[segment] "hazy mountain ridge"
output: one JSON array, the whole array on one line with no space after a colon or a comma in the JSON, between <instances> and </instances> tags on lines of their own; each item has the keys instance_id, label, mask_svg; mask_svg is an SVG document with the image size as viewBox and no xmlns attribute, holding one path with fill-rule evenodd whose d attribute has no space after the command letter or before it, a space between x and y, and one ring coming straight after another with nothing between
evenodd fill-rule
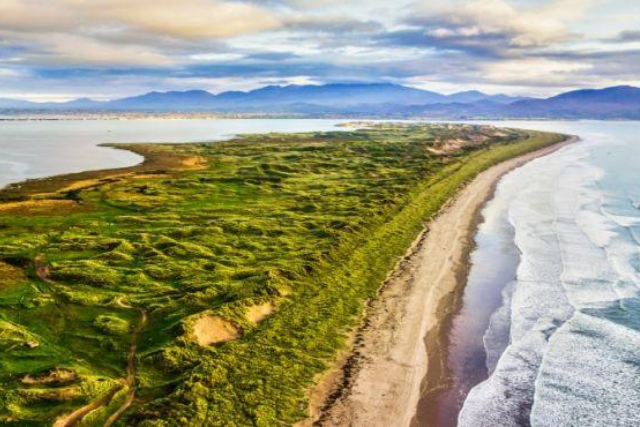
<instances>
[{"instance_id":1,"label":"hazy mountain ridge","mask_svg":"<svg viewBox=\"0 0 640 427\"><path fill-rule=\"evenodd\" d=\"M203 90L155 92L109 101L97 101L85 98L63 103L40 103L0 98L0 109L11 110L52 111L137 111L249 113L292 113L312 115L334 114L394 117L470 118L592 118L615 119L640 119L640 88L629 86L620 86L602 89L587 89L568 92L546 99L515 97L500 94L490 95L477 91L467 91L448 95L389 83L268 86L247 92L229 91L215 95Z\"/></svg>"},{"instance_id":2,"label":"hazy mountain ridge","mask_svg":"<svg viewBox=\"0 0 640 427\"><path fill-rule=\"evenodd\" d=\"M206 110L241 111L263 108L291 107L296 105L325 106L330 111L356 107L389 104L404 106L476 102L485 100L506 103L524 99L520 97L511 97L504 95L490 95L477 91L469 91L448 95L399 85L382 83L370 84L343 84L268 86L247 92L235 91L223 92L217 95L203 90L175 91L159 92L155 91L140 95L109 101L95 101L86 98L62 103L42 103L5 99L0 99L0 108L65 109L74 108L85 109L161 110L190 109L198 111Z\"/></svg>"}]
</instances>

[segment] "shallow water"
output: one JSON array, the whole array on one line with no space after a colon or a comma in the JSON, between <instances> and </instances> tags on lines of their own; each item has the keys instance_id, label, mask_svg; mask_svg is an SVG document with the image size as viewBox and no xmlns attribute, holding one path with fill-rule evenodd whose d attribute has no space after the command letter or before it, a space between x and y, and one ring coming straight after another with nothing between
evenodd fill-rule
<instances>
[{"instance_id":1,"label":"shallow water","mask_svg":"<svg viewBox=\"0 0 640 427\"><path fill-rule=\"evenodd\" d=\"M496 122L501 125L549 130L580 135L583 141L543 158L537 159L509 174L500 182L495 197L484 209L485 220L476 237L477 248L472 255L472 265L461 311L453 322L448 365L455 378L455 387L443 396L438 426L456 426L455 414L463 403L457 424L462 427L529 426L553 427L574 426L640 426L640 231L640 122Z\"/></svg>"},{"instance_id":2,"label":"shallow water","mask_svg":"<svg viewBox=\"0 0 640 427\"><path fill-rule=\"evenodd\" d=\"M141 162L141 157L130 152L97 146L104 143L125 142L197 142L229 139L235 135L245 133L294 132L337 130L336 125L343 121L335 120L320 120L239 119L235 120L123 120L13 121L0 121L0 188L8 184L32 178L38 178L67 173L131 166Z\"/></svg>"}]
</instances>

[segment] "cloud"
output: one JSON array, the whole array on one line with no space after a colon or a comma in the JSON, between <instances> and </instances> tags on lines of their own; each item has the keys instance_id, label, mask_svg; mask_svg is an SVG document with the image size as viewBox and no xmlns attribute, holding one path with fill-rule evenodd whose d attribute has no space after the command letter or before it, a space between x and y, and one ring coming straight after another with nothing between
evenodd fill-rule
<instances>
[{"instance_id":1,"label":"cloud","mask_svg":"<svg viewBox=\"0 0 640 427\"><path fill-rule=\"evenodd\" d=\"M342 34L351 33L356 33L361 36L368 34L384 31L383 25L378 22L370 20L361 20L339 15L330 14L318 16L309 16L298 12L297 14L289 15L284 22L286 29L296 31L307 33Z\"/></svg>"},{"instance_id":2,"label":"cloud","mask_svg":"<svg viewBox=\"0 0 640 427\"><path fill-rule=\"evenodd\" d=\"M364 81L385 81L435 87L498 87L529 94L581 85L636 80L640 74L640 54L632 50L640 40L640 31L618 31L619 27L634 29L630 20L621 25L621 16L634 15L628 2L608 0L605 5L595 0L363 0L95 0L0 0L0 90L15 92L20 88L40 95L48 90L69 94L80 92L100 96L124 95L148 90L191 88L253 87L262 83L302 81L325 82Z\"/></svg>"},{"instance_id":3,"label":"cloud","mask_svg":"<svg viewBox=\"0 0 640 427\"><path fill-rule=\"evenodd\" d=\"M236 90L246 91L255 89L270 85L286 85L293 84L300 85L315 84L320 83L310 76L290 76L288 77L276 77L256 78L234 77L212 78L169 78L163 81L164 84L175 89L188 89L195 88L207 90L213 93L217 93L225 91Z\"/></svg>"},{"instance_id":4,"label":"cloud","mask_svg":"<svg viewBox=\"0 0 640 427\"><path fill-rule=\"evenodd\" d=\"M276 16L269 10L256 5L237 1L217 0L138 0L134 1L124 0L0 0L0 23L3 30L30 31L46 32L51 31L78 31L98 25L114 28L128 26L175 37L228 37L274 29L281 25Z\"/></svg>"},{"instance_id":5,"label":"cloud","mask_svg":"<svg viewBox=\"0 0 640 427\"><path fill-rule=\"evenodd\" d=\"M0 47L5 45L24 53L24 60L33 64L83 65L92 67L127 66L173 66L203 50L210 52L222 50L224 39L237 36L276 29L282 25L271 11L260 6L242 2L222 0L136 0L0 0Z\"/></svg>"},{"instance_id":6,"label":"cloud","mask_svg":"<svg viewBox=\"0 0 640 427\"><path fill-rule=\"evenodd\" d=\"M559 84L566 85L568 81L580 74L587 72L592 69L592 65L584 61L563 59L554 59L534 57L524 58L487 63L483 67L483 72L486 81L496 84L528 86L537 84L541 81L545 81L545 84L550 86Z\"/></svg>"},{"instance_id":7,"label":"cloud","mask_svg":"<svg viewBox=\"0 0 640 427\"><path fill-rule=\"evenodd\" d=\"M55 34L42 41L42 53L33 53L25 55L25 58L40 63L57 64L61 63L74 65L97 66L167 66L174 65L175 61L170 57L145 46L141 46L132 44L122 45L107 43L90 38L80 36L61 34Z\"/></svg>"},{"instance_id":8,"label":"cloud","mask_svg":"<svg viewBox=\"0 0 640 427\"><path fill-rule=\"evenodd\" d=\"M0 68L0 78L21 78L26 76L20 71L15 69L7 68Z\"/></svg>"},{"instance_id":9,"label":"cloud","mask_svg":"<svg viewBox=\"0 0 640 427\"><path fill-rule=\"evenodd\" d=\"M105 20L111 20L147 30L156 33L178 37L195 38L212 38L229 37L258 32L278 28L281 24L271 11L255 5L239 2L216 0L140 0L133 2L129 0L66 0L94 19Z\"/></svg>"},{"instance_id":10,"label":"cloud","mask_svg":"<svg viewBox=\"0 0 640 427\"><path fill-rule=\"evenodd\" d=\"M545 47L571 40L574 36L568 25L577 20L592 4L592 0L557 0L533 7L516 7L513 3L506 0L477 0L469 2L458 2L440 7L435 10L426 3L416 8L405 22L412 28L389 36L401 43L406 42L414 45L420 43L450 49L456 49L505 55L514 50L519 50Z\"/></svg>"},{"instance_id":11,"label":"cloud","mask_svg":"<svg viewBox=\"0 0 640 427\"><path fill-rule=\"evenodd\" d=\"M632 30L624 30L626 31L621 31L618 35L618 36L610 40L612 42L624 42L622 43L631 42L640 42L640 31Z\"/></svg>"},{"instance_id":12,"label":"cloud","mask_svg":"<svg viewBox=\"0 0 640 427\"><path fill-rule=\"evenodd\" d=\"M0 0L0 28L4 31L10 30L21 31L36 31L41 32L54 31L68 29L78 22L78 17L76 12L62 4L59 0Z\"/></svg>"}]
</instances>

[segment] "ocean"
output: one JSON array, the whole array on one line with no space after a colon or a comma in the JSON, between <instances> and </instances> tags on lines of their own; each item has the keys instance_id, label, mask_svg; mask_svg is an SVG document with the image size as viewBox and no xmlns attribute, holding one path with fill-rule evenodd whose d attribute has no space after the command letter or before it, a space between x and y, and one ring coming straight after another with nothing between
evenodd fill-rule
<instances>
[{"instance_id":1,"label":"ocean","mask_svg":"<svg viewBox=\"0 0 640 427\"><path fill-rule=\"evenodd\" d=\"M494 197L483 210L483 221L475 238L476 247L471 256L471 267L461 309L452 322L448 362L455 384L442 398L439 426L482 427L534 426L539 427L630 427L640 424L640 122L576 122L495 122L496 125L556 131L580 136L582 141L531 162L505 176L499 184Z\"/></svg>"}]
</instances>

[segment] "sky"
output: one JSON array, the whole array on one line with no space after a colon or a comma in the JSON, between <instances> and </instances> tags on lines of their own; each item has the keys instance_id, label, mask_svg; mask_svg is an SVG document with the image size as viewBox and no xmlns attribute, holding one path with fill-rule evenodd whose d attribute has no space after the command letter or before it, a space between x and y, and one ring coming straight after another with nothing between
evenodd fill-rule
<instances>
[{"instance_id":1,"label":"sky","mask_svg":"<svg viewBox=\"0 0 640 427\"><path fill-rule=\"evenodd\" d=\"M640 0L625 0L311 0L0 0L0 96L38 101L61 101L82 97L112 99L151 91L202 89L217 93L228 90L248 90L268 85L362 82L390 82L446 93L476 89L491 93L534 96L548 96L567 90L628 84L640 86Z\"/></svg>"}]
</instances>

